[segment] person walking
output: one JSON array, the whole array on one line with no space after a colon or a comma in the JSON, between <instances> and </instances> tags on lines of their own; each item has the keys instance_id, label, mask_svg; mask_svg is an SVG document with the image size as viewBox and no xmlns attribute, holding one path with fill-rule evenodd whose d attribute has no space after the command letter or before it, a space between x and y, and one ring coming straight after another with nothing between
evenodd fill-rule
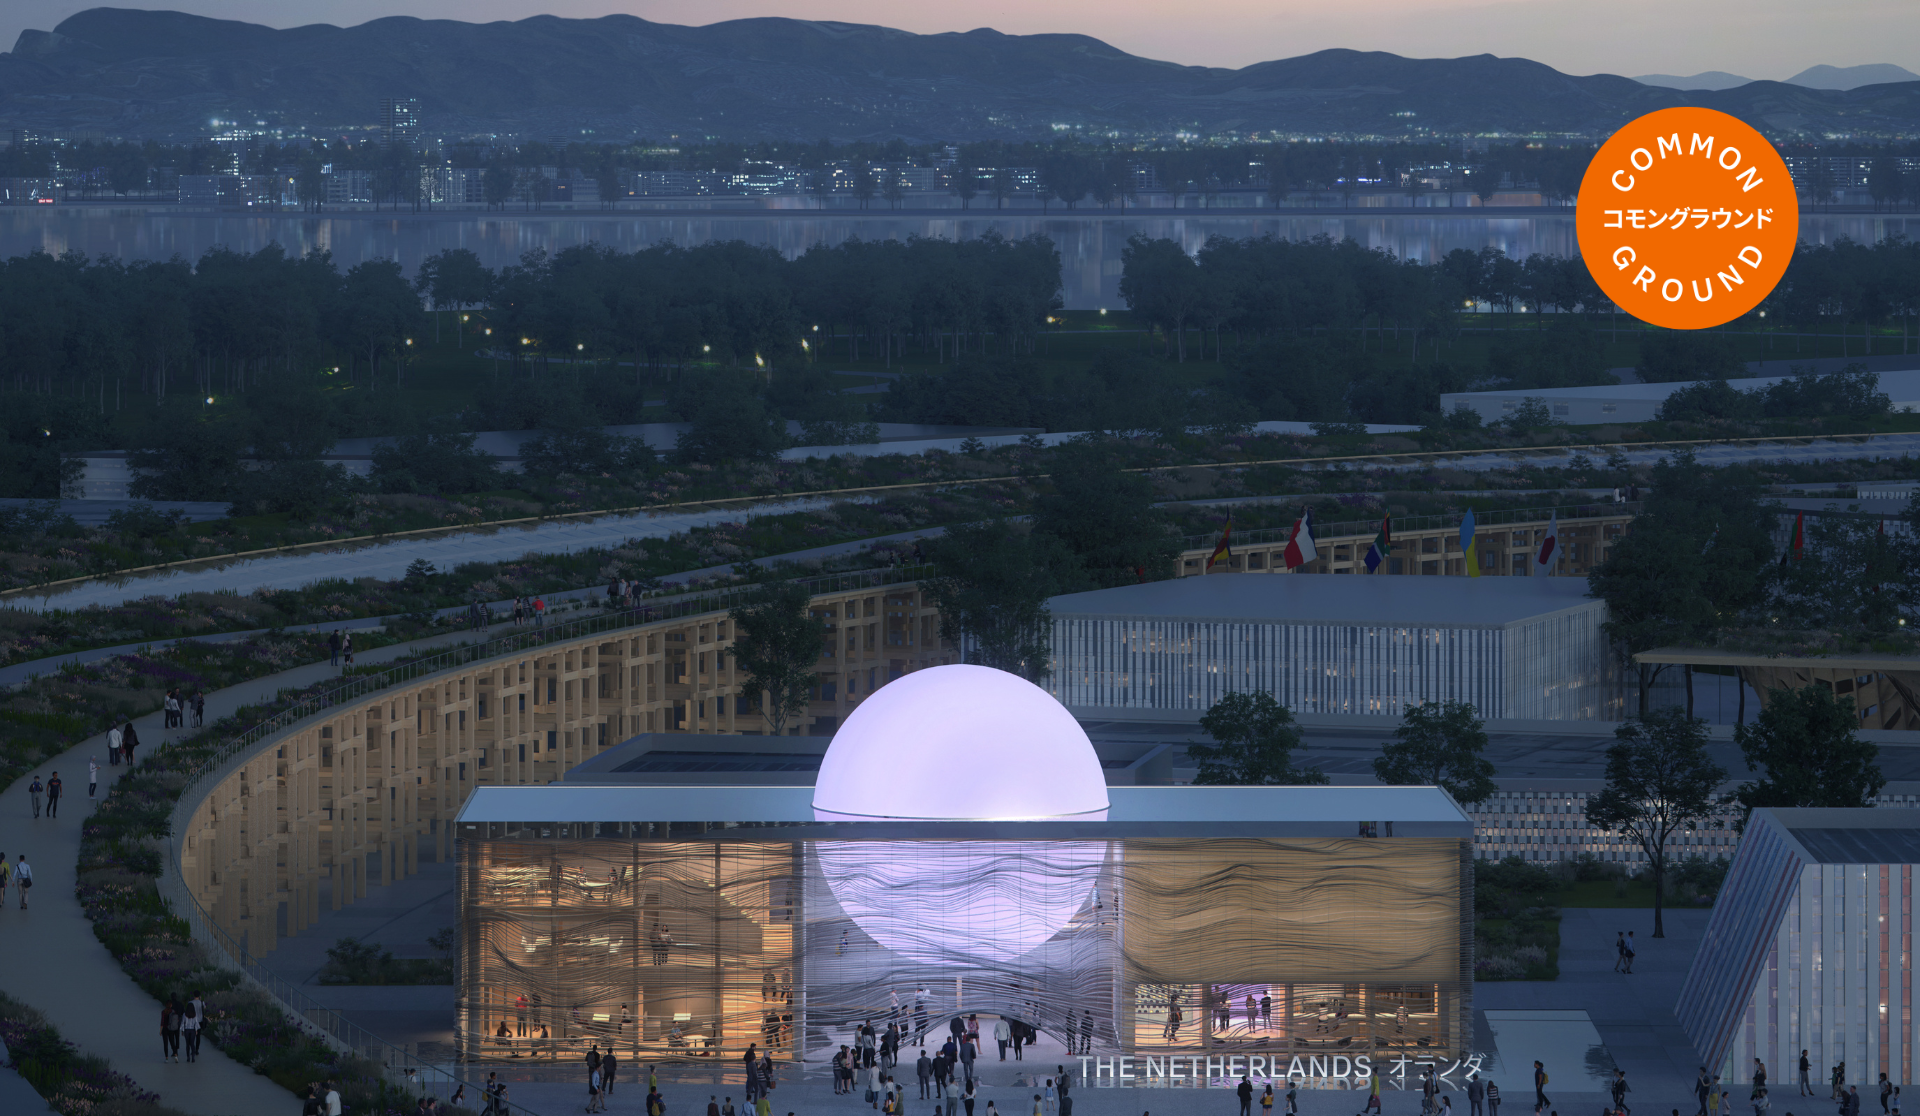
<instances>
[{"instance_id":1,"label":"person walking","mask_svg":"<svg viewBox=\"0 0 1920 1116\"><path fill-rule=\"evenodd\" d=\"M134 762L135 750L140 743L137 732L130 719L122 726L122 761L130 767Z\"/></svg>"},{"instance_id":2,"label":"person walking","mask_svg":"<svg viewBox=\"0 0 1920 1116\"><path fill-rule=\"evenodd\" d=\"M1081 1038L1080 1054L1085 1055L1090 1055L1094 1030L1094 1022L1089 1011L1083 1011L1080 1028Z\"/></svg>"},{"instance_id":3,"label":"person walking","mask_svg":"<svg viewBox=\"0 0 1920 1116\"><path fill-rule=\"evenodd\" d=\"M1616 941L1616 959L1613 971L1617 973L1623 973L1625 968L1626 949L1625 942L1625 931L1618 931Z\"/></svg>"},{"instance_id":4,"label":"person walking","mask_svg":"<svg viewBox=\"0 0 1920 1116\"><path fill-rule=\"evenodd\" d=\"M6 885L12 879L13 871L12 866L7 863L5 854L0 852L0 909L4 909Z\"/></svg>"},{"instance_id":5,"label":"person walking","mask_svg":"<svg viewBox=\"0 0 1920 1116\"><path fill-rule=\"evenodd\" d=\"M1012 1032L1007 1020L1003 1017L998 1019L994 1026L993 1033L998 1047L999 1061L1003 1062L1007 1061L1007 1053L1009 1044L1012 1038Z\"/></svg>"},{"instance_id":6,"label":"person walking","mask_svg":"<svg viewBox=\"0 0 1920 1116\"><path fill-rule=\"evenodd\" d=\"M1624 964L1623 972L1628 975L1633 974L1633 962L1636 955L1635 941L1633 932L1629 930L1626 935L1625 942L1625 948L1623 956Z\"/></svg>"},{"instance_id":7,"label":"person walking","mask_svg":"<svg viewBox=\"0 0 1920 1116\"><path fill-rule=\"evenodd\" d=\"M1275 1099L1270 1080L1264 1087L1260 1098L1261 1108L1261 1116L1273 1116L1273 1107Z\"/></svg>"},{"instance_id":8,"label":"person walking","mask_svg":"<svg viewBox=\"0 0 1920 1116\"><path fill-rule=\"evenodd\" d=\"M1807 1052L1803 1049L1800 1053L1800 1096L1809 1097L1813 1095L1813 1083L1807 1080L1807 1075L1813 1071L1813 1062L1807 1058Z\"/></svg>"},{"instance_id":9,"label":"person walking","mask_svg":"<svg viewBox=\"0 0 1920 1116\"><path fill-rule=\"evenodd\" d=\"M121 727L117 723L108 730L107 737L110 765L119 766L122 735Z\"/></svg>"},{"instance_id":10,"label":"person walking","mask_svg":"<svg viewBox=\"0 0 1920 1116\"><path fill-rule=\"evenodd\" d=\"M59 800L63 792L63 784L58 772L54 771L47 783L46 788L48 807L48 818L57 817L57 809Z\"/></svg>"},{"instance_id":11,"label":"person walking","mask_svg":"<svg viewBox=\"0 0 1920 1116\"><path fill-rule=\"evenodd\" d=\"M1882 1072L1879 1076L1879 1098L1882 1106L1883 1114L1890 1114L1890 1101L1893 1088L1886 1073ZM1757 1081L1757 1085L1764 1086L1764 1081Z\"/></svg>"},{"instance_id":12,"label":"person walking","mask_svg":"<svg viewBox=\"0 0 1920 1116\"><path fill-rule=\"evenodd\" d=\"M1628 1111L1625 1102L1625 1094L1630 1090L1623 1070L1616 1068L1614 1077L1610 1084L1610 1091L1616 1112L1624 1113Z\"/></svg>"},{"instance_id":13,"label":"person walking","mask_svg":"<svg viewBox=\"0 0 1920 1116\"><path fill-rule=\"evenodd\" d=\"M88 763L88 795L90 799L94 798L97 786L99 766L96 756L90 756Z\"/></svg>"},{"instance_id":14,"label":"person walking","mask_svg":"<svg viewBox=\"0 0 1920 1116\"><path fill-rule=\"evenodd\" d=\"M163 1018L164 1048L173 1063L179 1063L181 1050L181 1034L183 1019L183 1009L177 996L169 996L168 1005L170 1015Z\"/></svg>"},{"instance_id":15,"label":"person walking","mask_svg":"<svg viewBox=\"0 0 1920 1116\"><path fill-rule=\"evenodd\" d=\"M185 1039L186 1061L190 1063L197 1061L200 1048L201 1034L205 1019L205 1005L198 991L195 991L187 1004L182 1022L182 1031Z\"/></svg>"},{"instance_id":16,"label":"person walking","mask_svg":"<svg viewBox=\"0 0 1920 1116\"><path fill-rule=\"evenodd\" d=\"M946 1102L946 1111L957 1114L959 1110L962 1091L958 1076L949 1076L944 1086L944 1095Z\"/></svg>"},{"instance_id":17,"label":"person walking","mask_svg":"<svg viewBox=\"0 0 1920 1116\"><path fill-rule=\"evenodd\" d=\"M1370 1111L1379 1114L1383 1112L1380 1075L1376 1073L1370 1075L1368 1099L1363 1107L1363 1112ZM1296 1078L1288 1077L1288 1111L1291 1115L1296 1112L1295 1102L1296 1098L1297 1082Z\"/></svg>"},{"instance_id":18,"label":"person walking","mask_svg":"<svg viewBox=\"0 0 1920 1116\"><path fill-rule=\"evenodd\" d=\"M20 910L28 909L29 892L33 882L33 875L25 854L21 853L17 859L13 874L20 894Z\"/></svg>"},{"instance_id":19,"label":"person walking","mask_svg":"<svg viewBox=\"0 0 1920 1116\"><path fill-rule=\"evenodd\" d=\"M1544 1112L1548 1110L1551 1103L1544 1090L1549 1081L1549 1077L1541 1061L1535 1060L1533 1064L1533 1082L1536 1093L1536 1106L1539 1111Z\"/></svg>"},{"instance_id":20,"label":"person walking","mask_svg":"<svg viewBox=\"0 0 1920 1116\"><path fill-rule=\"evenodd\" d=\"M1239 1116L1251 1116L1252 1103L1254 1092L1249 1076L1244 1076L1235 1090L1239 1100Z\"/></svg>"},{"instance_id":21,"label":"person walking","mask_svg":"<svg viewBox=\"0 0 1920 1116\"><path fill-rule=\"evenodd\" d=\"M1483 1108L1486 1092L1484 1084L1476 1073L1470 1075L1467 1082L1466 1092L1469 1103L1469 1116L1483 1116Z\"/></svg>"},{"instance_id":22,"label":"person walking","mask_svg":"<svg viewBox=\"0 0 1920 1116\"><path fill-rule=\"evenodd\" d=\"M162 1040L162 1063L170 1062L171 1058L170 1036L172 1032L175 1009L174 1001L170 1000L162 1004L160 1018L160 1036Z\"/></svg>"},{"instance_id":23,"label":"person walking","mask_svg":"<svg viewBox=\"0 0 1920 1116\"><path fill-rule=\"evenodd\" d=\"M352 639L352 634L350 631L343 634L342 656L345 668L350 669L354 663L354 653Z\"/></svg>"},{"instance_id":24,"label":"person walking","mask_svg":"<svg viewBox=\"0 0 1920 1116\"><path fill-rule=\"evenodd\" d=\"M205 697L204 692L196 690L192 698L192 704L195 727L204 727Z\"/></svg>"},{"instance_id":25,"label":"person walking","mask_svg":"<svg viewBox=\"0 0 1920 1116\"><path fill-rule=\"evenodd\" d=\"M42 811L42 801L44 790L44 785L36 774L27 789L32 802L34 819L40 818Z\"/></svg>"},{"instance_id":26,"label":"person walking","mask_svg":"<svg viewBox=\"0 0 1920 1116\"><path fill-rule=\"evenodd\" d=\"M1486 1096L1489 1116L1498 1116L1502 1098L1497 1082L1489 1081L1486 1088Z\"/></svg>"}]
</instances>

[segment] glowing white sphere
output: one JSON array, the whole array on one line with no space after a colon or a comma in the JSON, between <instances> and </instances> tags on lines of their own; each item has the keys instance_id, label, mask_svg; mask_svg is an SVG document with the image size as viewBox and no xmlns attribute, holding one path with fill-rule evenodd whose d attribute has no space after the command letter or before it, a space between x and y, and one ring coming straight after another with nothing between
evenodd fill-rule
<instances>
[{"instance_id":1,"label":"glowing white sphere","mask_svg":"<svg viewBox=\"0 0 1920 1116\"><path fill-rule=\"evenodd\" d=\"M977 665L947 665L907 674L871 694L851 713L833 739L820 768L812 802L820 820L1024 820L1069 819L1104 820L1110 803L1100 761L1080 724L1049 694L1017 675Z\"/></svg>"},{"instance_id":2,"label":"glowing white sphere","mask_svg":"<svg viewBox=\"0 0 1920 1116\"><path fill-rule=\"evenodd\" d=\"M814 795L815 818L834 821L935 820L1105 820L1110 802L1098 758L1080 725L1050 695L1016 675L980 666L952 665L915 672L888 684L859 705L836 735L822 763ZM908 961L929 965L987 967L1010 963L1053 938L1084 909L1108 857L1103 841L860 841L853 825L844 840L816 841L812 847L827 883L844 911L876 942Z\"/></svg>"}]
</instances>

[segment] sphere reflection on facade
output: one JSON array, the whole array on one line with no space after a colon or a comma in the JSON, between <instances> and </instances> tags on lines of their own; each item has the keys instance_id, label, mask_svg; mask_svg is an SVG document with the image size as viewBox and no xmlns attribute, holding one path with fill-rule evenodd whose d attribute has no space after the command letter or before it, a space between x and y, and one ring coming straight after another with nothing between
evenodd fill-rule
<instances>
[{"instance_id":1,"label":"sphere reflection on facade","mask_svg":"<svg viewBox=\"0 0 1920 1116\"><path fill-rule=\"evenodd\" d=\"M1105 820L1109 801L1099 759L1078 723L1052 696L1013 674L974 665L950 665L911 673L874 692L848 717L823 759L814 795L815 816L829 821L940 820L1010 821ZM1105 841L859 841L812 842L823 875L842 909L876 942L907 960L925 964L974 966L1005 964L1051 939L1083 909L1107 858Z\"/></svg>"}]
</instances>

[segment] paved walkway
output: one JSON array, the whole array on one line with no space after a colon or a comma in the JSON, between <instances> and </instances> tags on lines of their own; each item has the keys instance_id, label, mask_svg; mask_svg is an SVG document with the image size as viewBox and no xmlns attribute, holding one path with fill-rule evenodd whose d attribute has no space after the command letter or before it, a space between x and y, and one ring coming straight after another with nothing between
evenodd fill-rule
<instances>
[{"instance_id":1,"label":"paved walkway","mask_svg":"<svg viewBox=\"0 0 1920 1116\"><path fill-rule=\"evenodd\" d=\"M208 1042L198 1063L163 1063L159 1056L158 1022L161 1005L133 982L96 938L72 890L81 831L90 808L86 785L88 756L99 756L103 763L98 794L104 797L125 767L105 765L104 735L80 744L25 775L0 794L0 849L13 859L25 853L37 879L29 910L20 910L16 892L0 912L0 943L9 961L0 967L0 989L46 1013L63 1035L91 1054L105 1057L145 1088L160 1093L164 1104L196 1116L249 1116L298 1111L298 1099L276 1084L228 1058ZM216 691L206 699L210 721L283 687L308 684L336 673L325 664L313 664ZM58 818L34 818L26 788L35 774L43 778L58 770L67 789ZM442 637L373 650L360 657L363 663L384 662L414 648L447 644ZM143 740L157 743L172 735L162 728L159 712L135 720Z\"/></svg>"}]
</instances>

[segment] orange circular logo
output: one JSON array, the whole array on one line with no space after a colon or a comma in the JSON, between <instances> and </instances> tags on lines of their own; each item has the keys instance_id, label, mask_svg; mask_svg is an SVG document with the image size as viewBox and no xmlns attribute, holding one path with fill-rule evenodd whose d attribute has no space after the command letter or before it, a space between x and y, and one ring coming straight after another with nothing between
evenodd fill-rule
<instances>
[{"instance_id":1,"label":"orange circular logo","mask_svg":"<svg viewBox=\"0 0 1920 1116\"><path fill-rule=\"evenodd\" d=\"M1599 286L1622 310L1650 324L1675 329L1699 329L1723 324L1750 311L1770 293L1788 267L1798 233L1798 198L1784 162L1763 135L1731 115L1703 108L1677 107L1646 114L1620 129L1598 150L1583 179L1575 214L1580 253Z\"/></svg>"}]
</instances>

